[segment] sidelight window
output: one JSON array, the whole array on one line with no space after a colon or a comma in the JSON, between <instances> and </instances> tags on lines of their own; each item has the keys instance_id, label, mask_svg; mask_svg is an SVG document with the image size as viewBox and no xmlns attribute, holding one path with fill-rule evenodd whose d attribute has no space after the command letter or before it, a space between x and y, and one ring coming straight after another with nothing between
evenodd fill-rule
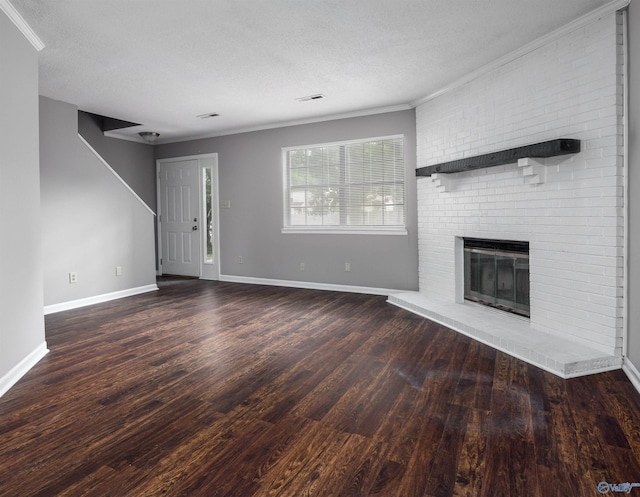
<instances>
[{"instance_id":1,"label":"sidelight window","mask_svg":"<svg viewBox=\"0 0 640 497\"><path fill-rule=\"evenodd\" d=\"M210 166L205 166L202 171L203 175L202 188L205 224L205 232L203 238L203 260L204 264L214 264L214 238L213 199L213 191L212 189L214 180L213 175L213 168Z\"/></svg>"}]
</instances>

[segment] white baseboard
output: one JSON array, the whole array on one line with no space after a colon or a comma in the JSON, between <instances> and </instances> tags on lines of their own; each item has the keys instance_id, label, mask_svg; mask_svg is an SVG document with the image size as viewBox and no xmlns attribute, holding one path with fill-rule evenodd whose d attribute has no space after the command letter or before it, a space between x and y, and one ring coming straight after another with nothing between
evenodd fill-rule
<instances>
[{"instance_id":1,"label":"white baseboard","mask_svg":"<svg viewBox=\"0 0 640 497\"><path fill-rule=\"evenodd\" d=\"M49 352L46 341L41 343L38 347L29 354L6 374L0 378L0 398L14 385L34 366Z\"/></svg>"},{"instance_id":2,"label":"white baseboard","mask_svg":"<svg viewBox=\"0 0 640 497\"><path fill-rule=\"evenodd\" d=\"M119 291L71 301L49 305L44 307L44 314L46 315L87 306L131 296L158 290L157 284L152 284L150 285L142 286Z\"/></svg>"},{"instance_id":3,"label":"white baseboard","mask_svg":"<svg viewBox=\"0 0 640 497\"><path fill-rule=\"evenodd\" d=\"M624 359L622 368L625 373L635 388L640 394L640 372L635 366L629 359L630 358L626 357Z\"/></svg>"},{"instance_id":4,"label":"white baseboard","mask_svg":"<svg viewBox=\"0 0 640 497\"><path fill-rule=\"evenodd\" d=\"M345 285L322 283L300 281L273 279L250 277L230 275L226 275L220 274L219 281L251 284L288 287L297 288L333 291L387 296L402 291L397 289L389 289L370 287Z\"/></svg>"}]
</instances>

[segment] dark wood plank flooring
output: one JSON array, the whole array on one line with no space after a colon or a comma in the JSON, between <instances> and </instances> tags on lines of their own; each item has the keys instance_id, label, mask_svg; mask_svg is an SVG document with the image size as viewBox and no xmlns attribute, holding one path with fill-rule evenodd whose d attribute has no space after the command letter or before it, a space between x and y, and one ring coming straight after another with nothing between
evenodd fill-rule
<instances>
[{"instance_id":1,"label":"dark wood plank flooring","mask_svg":"<svg viewBox=\"0 0 640 497\"><path fill-rule=\"evenodd\" d=\"M640 396L620 370L566 381L389 304L384 297L168 278L160 280L161 291L47 316L46 325L50 353L0 399L0 496L206 496L392 496L405 497L596 496L598 483L640 482Z\"/></svg>"}]
</instances>

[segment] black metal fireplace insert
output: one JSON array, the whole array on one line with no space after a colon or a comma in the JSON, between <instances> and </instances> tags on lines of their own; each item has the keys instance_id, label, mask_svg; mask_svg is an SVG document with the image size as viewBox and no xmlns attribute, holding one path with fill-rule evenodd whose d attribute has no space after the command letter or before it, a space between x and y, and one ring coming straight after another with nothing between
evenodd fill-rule
<instances>
[{"instance_id":1,"label":"black metal fireplace insert","mask_svg":"<svg viewBox=\"0 0 640 497\"><path fill-rule=\"evenodd\" d=\"M479 303L523 316L530 317L529 268L529 243L517 241L464 238L464 299Z\"/></svg>"}]
</instances>

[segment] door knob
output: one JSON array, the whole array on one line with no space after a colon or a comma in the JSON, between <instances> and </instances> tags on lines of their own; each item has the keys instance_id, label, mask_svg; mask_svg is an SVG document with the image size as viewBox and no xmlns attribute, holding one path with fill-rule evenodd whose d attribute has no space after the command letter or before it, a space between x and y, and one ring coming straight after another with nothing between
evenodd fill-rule
<instances>
[{"instance_id":1,"label":"door knob","mask_svg":"<svg viewBox=\"0 0 640 497\"><path fill-rule=\"evenodd\" d=\"M193 231L197 231L198 230L198 226L196 225L197 226L193 226L192 229Z\"/></svg>"}]
</instances>

